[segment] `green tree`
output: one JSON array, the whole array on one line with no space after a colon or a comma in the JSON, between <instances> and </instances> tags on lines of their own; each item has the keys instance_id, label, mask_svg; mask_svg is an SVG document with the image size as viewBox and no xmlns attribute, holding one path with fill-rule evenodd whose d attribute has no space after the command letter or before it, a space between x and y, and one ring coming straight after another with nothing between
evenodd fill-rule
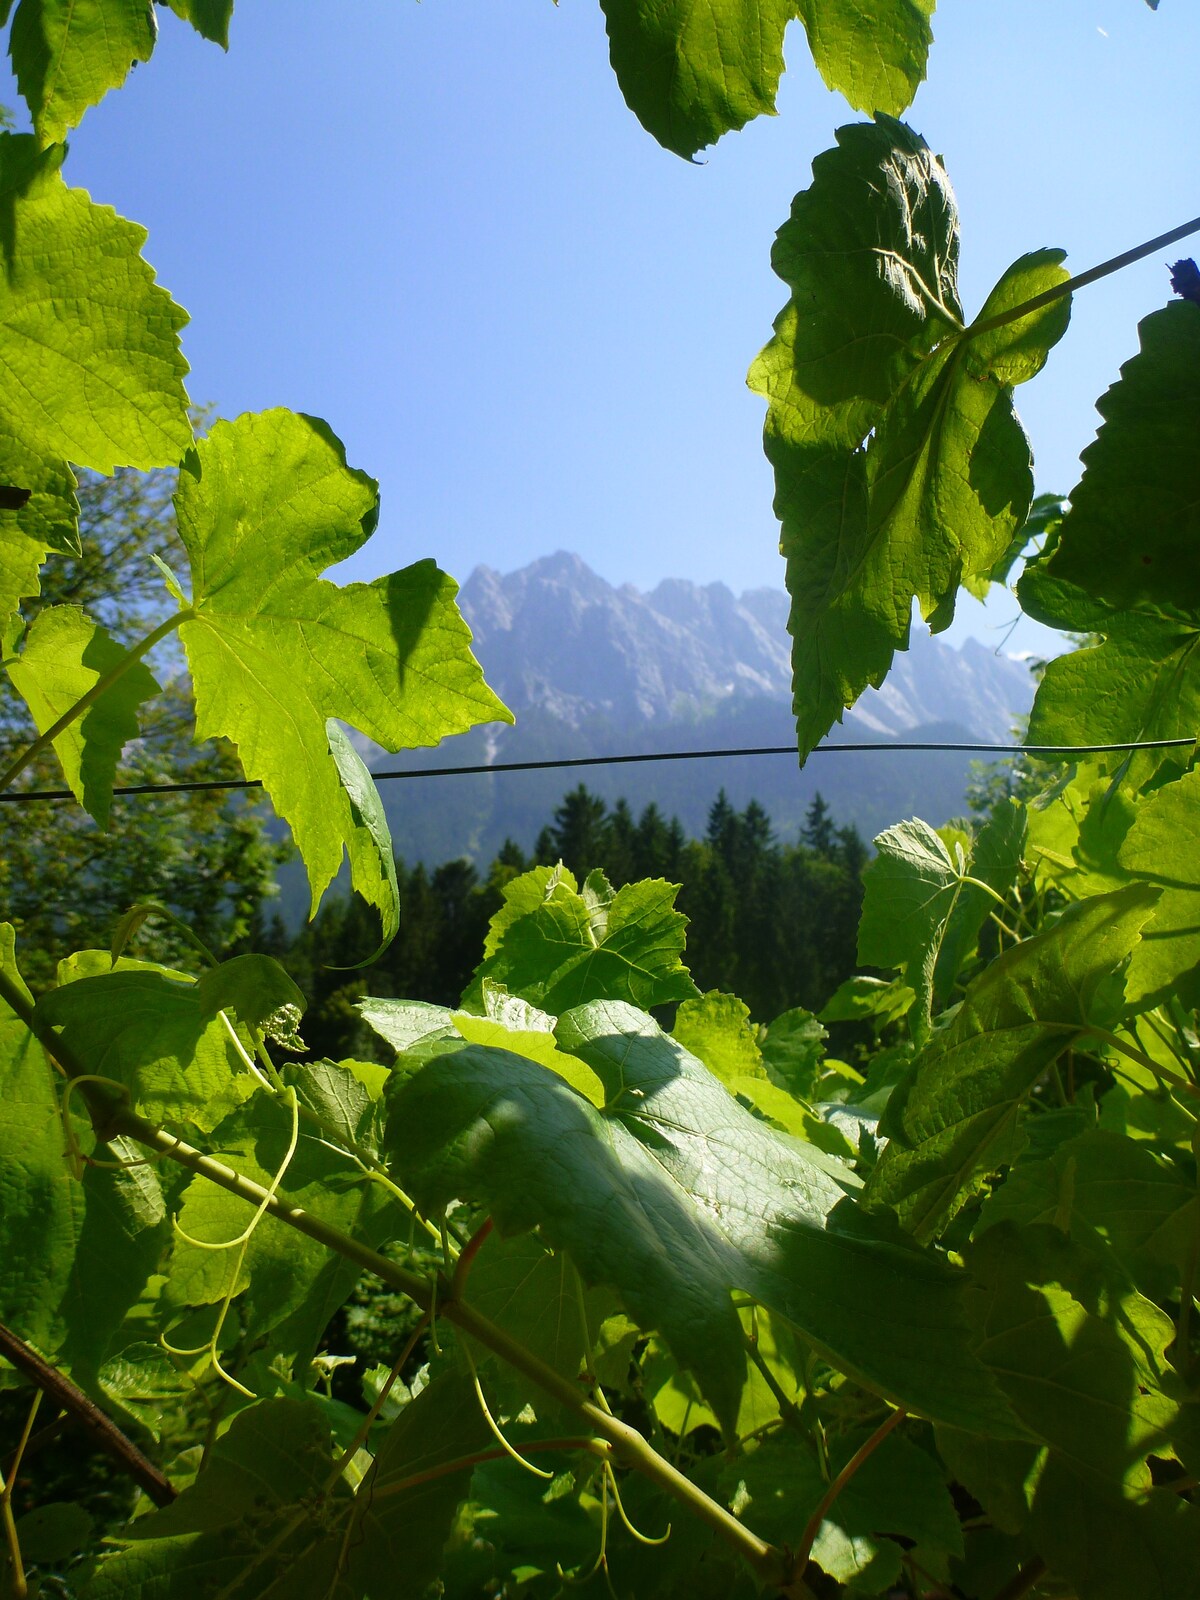
<instances>
[{"instance_id":1,"label":"green tree","mask_svg":"<svg viewBox=\"0 0 1200 1600\"><path fill-rule=\"evenodd\" d=\"M78 948L107 946L120 915L138 902L159 901L216 953L235 954L262 930L275 889L276 871L291 851L256 794L214 790L117 800L105 829L72 805L61 802L9 802L4 809L5 848L0 858L0 899L26 950L25 974L36 987L50 983L58 960ZM164 618L170 604L155 557L179 567L184 559L172 504L176 473L162 471L83 475L79 484L81 552L57 554L42 571L40 593L22 602L21 613L27 624L52 607L79 607L127 647ZM117 780L122 783L237 783L242 773L232 748L221 742L198 746L193 741L194 705L180 650L166 643L150 660L164 689L145 717L137 741L127 745ZM199 957L190 941L168 920L153 917L138 936L138 955L194 969ZM11 694L0 701L0 767L28 745L37 732L23 703ZM62 787L62 771L49 751L22 774L17 791Z\"/></svg>"}]
</instances>

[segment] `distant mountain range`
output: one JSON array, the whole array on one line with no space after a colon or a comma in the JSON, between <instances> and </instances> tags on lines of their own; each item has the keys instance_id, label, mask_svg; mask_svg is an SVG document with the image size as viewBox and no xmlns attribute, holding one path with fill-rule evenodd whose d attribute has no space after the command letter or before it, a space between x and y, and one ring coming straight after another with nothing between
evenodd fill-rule
<instances>
[{"instance_id":1,"label":"distant mountain range","mask_svg":"<svg viewBox=\"0 0 1200 1600\"><path fill-rule=\"evenodd\" d=\"M726 586L667 579L646 595L629 585L613 588L576 556L561 551L507 575L479 566L458 597L488 681L517 715L517 726L478 729L437 749L393 757L365 748L368 763L388 769L793 743L786 593L761 588L736 596ZM527 849L566 791L580 782L611 801L623 795L636 812L651 801L699 834L719 788L740 808L754 797L765 806L782 836L794 836L816 791L821 790L839 823L854 821L866 837L914 813L936 824L963 810L969 756L946 754L814 754L802 771L786 756L389 782L381 786L399 856L434 863L464 855L485 865L508 835ZM831 742L874 740L883 746L898 739L1004 741L1031 705L1034 683L1025 665L969 640L960 651L920 633L880 691L869 691L830 736Z\"/></svg>"}]
</instances>

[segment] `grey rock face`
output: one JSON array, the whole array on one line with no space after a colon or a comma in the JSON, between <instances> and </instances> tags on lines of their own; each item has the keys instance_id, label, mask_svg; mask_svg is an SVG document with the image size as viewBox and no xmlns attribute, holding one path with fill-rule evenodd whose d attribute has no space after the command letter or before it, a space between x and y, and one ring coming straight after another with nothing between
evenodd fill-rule
<instances>
[{"instance_id":1,"label":"grey rock face","mask_svg":"<svg viewBox=\"0 0 1200 1600\"><path fill-rule=\"evenodd\" d=\"M698 585L683 579L667 579L646 595L630 585L613 588L575 556L561 551L506 576L479 566L463 586L459 603L474 633L476 651L490 682L518 715L536 708L575 729L596 718L656 726L709 714L725 703L746 698L785 701L790 697L790 641L786 631L789 600L783 592L760 588L736 597L724 584ZM982 740L1004 741L1032 703L1033 682L1024 665L971 640L959 651L924 633L914 635L910 651L897 656L891 676L880 690L869 690L846 716L840 738L900 737L922 726L952 722Z\"/></svg>"}]
</instances>

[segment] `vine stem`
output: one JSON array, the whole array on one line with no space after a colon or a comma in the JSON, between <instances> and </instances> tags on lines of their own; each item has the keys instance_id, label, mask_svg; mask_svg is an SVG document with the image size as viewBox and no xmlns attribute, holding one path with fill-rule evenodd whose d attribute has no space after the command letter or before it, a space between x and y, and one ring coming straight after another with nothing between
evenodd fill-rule
<instances>
[{"instance_id":1,"label":"vine stem","mask_svg":"<svg viewBox=\"0 0 1200 1600\"><path fill-rule=\"evenodd\" d=\"M18 1532L12 1510L12 1493L30 1437L42 1397L42 1391L38 1388L34 1394L8 1475L0 1475L0 1507L12 1570L11 1590L14 1600L26 1600L28 1590Z\"/></svg>"},{"instance_id":2,"label":"vine stem","mask_svg":"<svg viewBox=\"0 0 1200 1600\"><path fill-rule=\"evenodd\" d=\"M493 1220L489 1215L472 1236L460 1254L451 1281L451 1297L459 1297L465 1287L468 1274L476 1256L493 1229Z\"/></svg>"},{"instance_id":3,"label":"vine stem","mask_svg":"<svg viewBox=\"0 0 1200 1600\"><path fill-rule=\"evenodd\" d=\"M0 777L0 791L7 790L18 775L64 731L83 715L95 702L139 660L183 623L194 618L195 612L189 608L175 613L123 656L121 660L96 680L92 687L30 745Z\"/></svg>"},{"instance_id":4,"label":"vine stem","mask_svg":"<svg viewBox=\"0 0 1200 1600\"><path fill-rule=\"evenodd\" d=\"M152 1501L160 1507L169 1504L176 1496L175 1489L137 1448L87 1396L7 1327L0 1323L0 1353L41 1391L49 1395L59 1408L71 1414L88 1432L95 1443L116 1461L138 1484Z\"/></svg>"},{"instance_id":5,"label":"vine stem","mask_svg":"<svg viewBox=\"0 0 1200 1600\"><path fill-rule=\"evenodd\" d=\"M606 1443L613 1462L641 1473L713 1530L748 1563L764 1586L787 1590L797 1600L812 1600L789 1554L763 1540L656 1451L638 1431L596 1404L571 1382L468 1303L455 1297L453 1284L442 1274L431 1283L309 1212L285 1200L140 1115L108 1104L95 1107L95 1132L104 1143L120 1134L210 1181L364 1269L414 1301L422 1311L436 1311L586 1423L591 1432ZM69 1076L84 1076L85 1068L49 1025L36 1015L33 1006L6 972L0 971L0 996L30 1029L49 1056L56 1058Z\"/></svg>"},{"instance_id":6,"label":"vine stem","mask_svg":"<svg viewBox=\"0 0 1200 1600\"><path fill-rule=\"evenodd\" d=\"M825 1517L843 1490L888 1435L907 1415L906 1407L900 1406L892 1411L851 1458L829 1485L812 1514L804 1530L796 1557L796 1570L802 1573L807 1564L812 1548Z\"/></svg>"},{"instance_id":7,"label":"vine stem","mask_svg":"<svg viewBox=\"0 0 1200 1600\"><path fill-rule=\"evenodd\" d=\"M1037 295L1017 306L970 325L960 337L970 339L1022 319L1068 295L1143 259L1190 235L1200 231L1200 216L1120 254Z\"/></svg>"},{"instance_id":8,"label":"vine stem","mask_svg":"<svg viewBox=\"0 0 1200 1600\"><path fill-rule=\"evenodd\" d=\"M1087 1027L1082 1030L1084 1035L1092 1037L1144 1068L1160 1080L1195 1097L1200 1097L1200 1088L1190 1080L1157 1063L1149 1055L1110 1032L1096 1027Z\"/></svg>"}]
</instances>

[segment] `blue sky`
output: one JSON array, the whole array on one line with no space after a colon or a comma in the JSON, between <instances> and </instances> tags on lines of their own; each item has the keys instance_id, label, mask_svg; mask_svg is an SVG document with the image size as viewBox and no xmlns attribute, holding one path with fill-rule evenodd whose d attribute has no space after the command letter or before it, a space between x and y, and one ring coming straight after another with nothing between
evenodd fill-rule
<instances>
[{"instance_id":1,"label":"blue sky","mask_svg":"<svg viewBox=\"0 0 1200 1600\"><path fill-rule=\"evenodd\" d=\"M762 118L691 165L659 149L624 107L608 66L602 16L594 0L239 0L227 56L162 10L158 53L86 119L72 140L66 176L150 229L147 256L193 320L184 335L193 395L226 415L281 404L323 415L382 486L381 532L348 574L365 578L428 554L461 579L480 561L507 570L561 547L575 550L607 579L647 588L666 575L744 587L782 583L770 474L760 449L762 406L743 379L785 295L769 268L770 244L815 156L855 114L822 87L793 24L778 118ZM1200 13L1193 0L1164 0L1155 14L1140 0L941 0L929 76L907 118L945 156L963 216L962 299L972 313L1008 263L1027 249L1060 244L1076 272L1198 212L1194 128ZM1092 404L1136 347L1136 320L1168 298L1167 274L1156 258L1084 292L1045 373L1017 396L1034 444L1039 489L1069 490L1096 420ZM998 643L1016 605L1003 597L954 626ZM1040 649L1043 631L1021 623L1006 647Z\"/></svg>"}]
</instances>

